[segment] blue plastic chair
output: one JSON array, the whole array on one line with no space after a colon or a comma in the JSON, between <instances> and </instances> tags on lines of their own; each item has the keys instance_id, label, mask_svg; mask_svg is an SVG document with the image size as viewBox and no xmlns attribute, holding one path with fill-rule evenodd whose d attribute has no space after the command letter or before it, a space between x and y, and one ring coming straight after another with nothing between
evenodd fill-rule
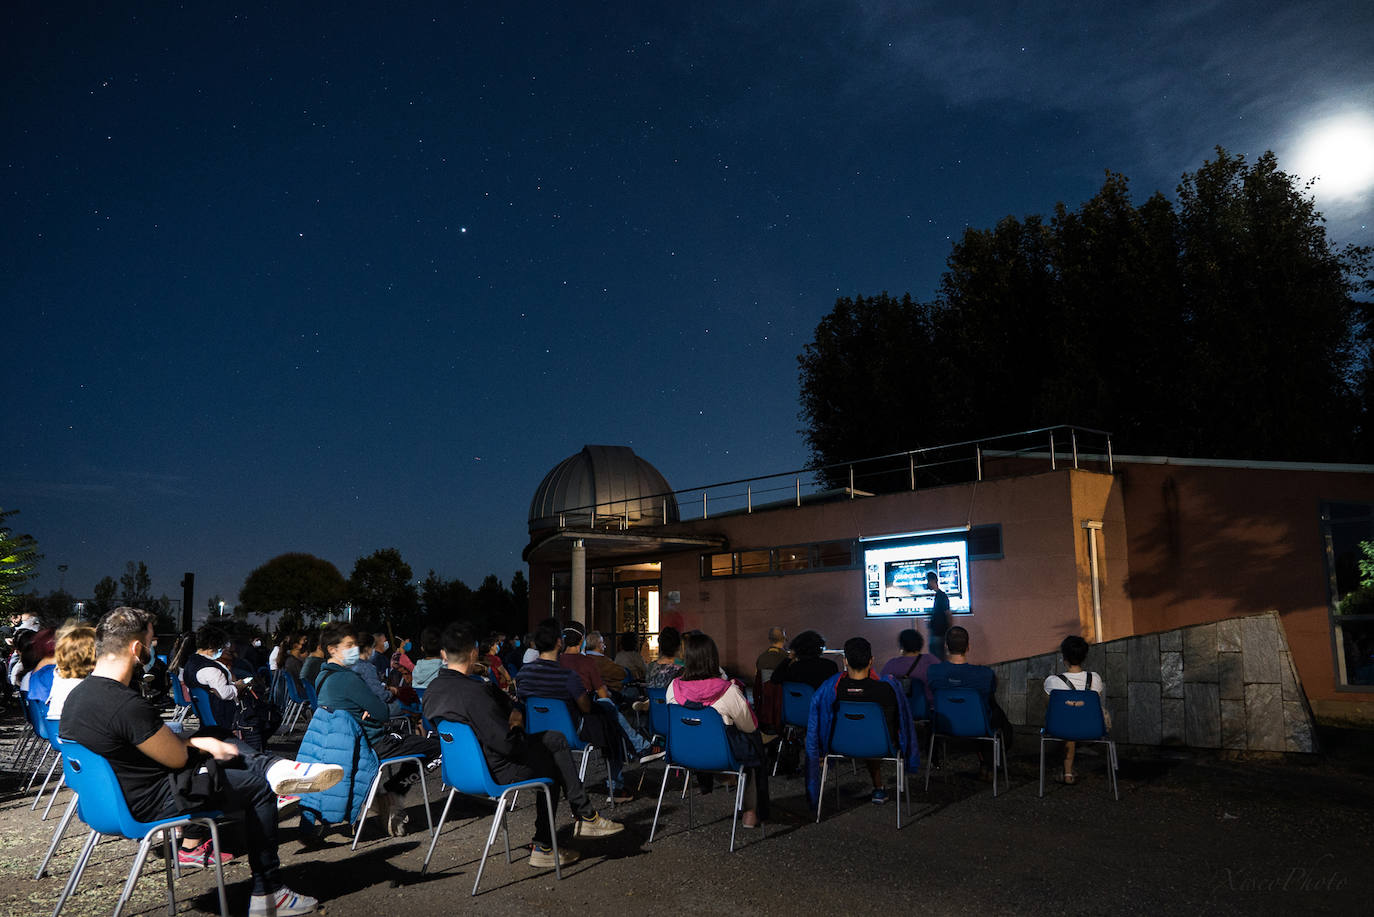
<instances>
[{"instance_id":1,"label":"blue plastic chair","mask_svg":"<svg viewBox=\"0 0 1374 917\"><path fill-rule=\"evenodd\" d=\"M414 688L419 703L421 724L425 736L431 736L435 734L435 727L423 714L423 701L426 688Z\"/></svg>"},{"instance_id":2,"label":"blue plastic chair","mask_svg":"<svg viewBox=\"0 0 1374 917\"><path fill-rule=\"evenodd\" d=\"M812 700L816 689L802 682L785 682L781 685L783 698L782 704L783 742L794 740L797 734L806 730ZM779 746L779 753L775 758L773 773L775 777L781 757Z\"/></svg>"},{"instance_id":3,"label":"blue plastic chair","mask_svg":"<svg viewBox=\"0 0 1374 917\"><path fill-rule=\"evenodd\" d=\"M828 752L822 762L817 808L817 822L820 821L829 761L833 758L874 759L896 762L897 828L901 829L901 804L904 791L910 808L910 793L906 786L905 760L899 746L889 732L883 708L878 703L868 702L841 701L836 707ZM839 783L836 779L836 803L839 807Z\"/></svg>"},{"instance_id":4,"label":"blue plastic chair","mask_svg":"<svg viewBox=\"0 0 1374 917\"><path fill-rule=\"evenodd\" d=\"M48 737L47 720L47 712L48 706L46 702L25 698L25 715L31 729L36 743L34 748L41 751L25 790L31 789L36 780L38 773L53 751L53 747ZM49 775L53 772L50 767Z\"/></svg>"},{"instance_id":5,"label":"blue plastic chair","mask_svg":"<svg viewBox=\"0 0 1374 917\"><path fill-rule=\"evenodd\" d=\"M174 829L193 824L204 824L210 831L212 849L221 850L216 819L223 814L215 810L190 813L149 822L138 821L131 814L112 768L106 760L77 743L68 741L63 743L65 777L68 784L79 796L79 815L92 830L57 903L52 917L58 917L66 901L75 889L97 843L104 834L140 840L139 849L114 912L114 917L119 917L131 894L149 852L153 837L161 835L164 844L169 913L175 914L176 904L172 867L177 858L173 843ZM212 858L217 883L221 917L228 917L223 871L219 858Z\"/></svg>"},{"instance_id":6,"label":"blue plastic chair","mask_svg":"<svg viewBox=\"0 0 1374 917\"><path fill-rule=\"evenodd\" d=\"M924 681L912 678L910 685L910 692L908 696L909 706L913 721L920 723L929 723L931 716L930 705L926 694Z\"/></svg>"},{"instance_id":7,"label":"blue plastic chair","mask_svg":"<svg viewBox=\"0 0 1374 917\"><path fill-rule=\"evenodd\" d=\"M734 852L737 825L748 777L746 768L737 761L730 748L723 719L717 711L709 707L695 709L671 703L668 707L669 714L667 759L670 764L686 771L690 782L691 772L734 775L737 779L731 831L730 852ZM664 774L649 841L653 841L671 766ZM694 827L693 793L688 790L689 828Z\"/></svg>"},{"instance_id":8,"label":"blue plastic chair","mask_svg":"<svg viewBox=\"0 0 1374 917\"><path fill-rule=\"evenodd\" d=\"M584 781L591 753L598 750L579 736L566 701L532 696L526 699L526 731L530 734L546 731L561 732L566 739L570 752L581 755L578 778ZM611 790L609 766L607 772L608 794Z\"/></svg>"},{"instance_id":9,"label":"blue plastic chair","mask_svg":"<svg viewBox=\"0 0 1374 917\"><path fill-rule=\"evenodd\" d=\"M284 714L283 720L286 724L286 730L288 734L293 731L306 705L306 697L300 680L295 675L288 671L282 670L285 680L285 687L288 700L287 709Z\"/></svg>"},{"instance_id":10,"label":"blue plastic chair","mask_svg":"<svg viewBox=\"0 0 1374 917\"><path fill-rule=\"evenodd\" d=\"M497 804L471 894L476 895L485 865L498 828L503 830L507 863L512 863L507 818L507 804L520 789L531 789L543 795L549 821L556 876L561 881L561 867L552 794L553 779L539 778L500 785L492 777L482 750L473 730L467 724L444 721L437 725L442 748L441 768L444 782L450 786L450 791L422 867L422 875L426 872L455 795L459 792L496 800Z\"/></svg>"},{"instance_id":11,"label":"blue plastic chair","mask_svg":"<svg viewBox=\"0 0 1374 917\"><path fill-rule=\"evenodd\" d=\"M999 760L1009 785L1009 774L1005 752L1002 746L1000 733L991 728L983 701L977 691L967 688L948 688L934 690L935 704L933 715L929 760L933 760L936 741L952 738L964 738L990 742L993 749L993 788L994 798L998 795L997 771ZM925 787L928 792L931 767L927 767Z\"/></svg>"},{"instance_id":12,"label":"blue plastic chair","mask_svg":"<svg viewBox=\"0 0 1374 917\"><path fill-rule=\"evenodd\" d=\"M1115 742L1109 737L1099 694L1092 690L1055 690L1050 692L1046 710L1046 722L1040 733L1040 757L1039 796L1044 797L1045 779L1045 742L1050 741L1070 741L1089 744L1105 744L1108 750L1107 763L1110 790L1115 799L1119 801L1119 787L1117 779L1118 760Z\"/></svg>"},{"instance_id":13,"label":"blue plastic chair","mask_svg":"<svg viewBox=\"0 0 1374 917\"><path fill-rule=\"evenodd\" d=\"M367 816L384 777L390 768L401 766L409 762L414 761L420 772L425 813L429 832L433 835L434 827L428 798L425 756L420 754L400 755L379 759L377 772L370 785L368 793L359 815L355 828L351 849L356 849Z\"/></svg>"},{"instance_id":14,"label":"blue plastic chair","mask_svg":"<svg viewBox=\"0 0 1374 917\"><path fill-rule=\"evenodd\" d=\"M668 688L664 687L645 687L649 707L651 736L651 744L658 744L664 747L665 751L642 757L638 761L642 765L662 760L667 761L666 747L669 724L669 717L667 696ZM683 796L687 796L689 776L684 772ZM668 772L682 769L668 762L665 778ZM641 771L640 786L642 787L644 776L647 771Z\"/></svg>"},{"instance_id":15,"label":"blue plastic chair","mask_svg":"<svg viewBox=\"0 0 1374 917\"><path fill-rule=\"evenodd\" d=\"M171 673L171 693L177 710L171 722L182 723L189 714L194 712L189 698L186 694L182 680L182 671Z\"/></svg>"},{"instance_id":16,"label":"blue plastic chair","mask_svg":"<svg viewBox=\"0 0 1374 917\"><path fill-rule=\"evenodd\" d=\"M210 697L206 688L197 684L192 684L187 686L190 696L191 703L198 718L203 726L217 727L221 725L214 716Z\"/></svg>"},{"instance_id":17,"label":"blue plastic chair","mask_svg":"<svg viewBox=\"0 0 1374 917\"><path fill-rule=\"evenodd\" d=\"M19 690L21 707L25 720L23 732L19 740L14 747L9 769L20 771L26 766L29 758L37 748L38 737L32 714L29 705L27 692Z\"/></svg>"}]
</instances>

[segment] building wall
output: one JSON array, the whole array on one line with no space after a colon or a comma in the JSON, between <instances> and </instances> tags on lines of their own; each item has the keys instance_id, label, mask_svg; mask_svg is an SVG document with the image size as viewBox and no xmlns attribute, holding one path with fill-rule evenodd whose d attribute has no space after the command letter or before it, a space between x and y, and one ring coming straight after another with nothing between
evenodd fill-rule
<instances>
[{"instance_id":1,"label":"building wall","mask_svg":"<svg viewBox=\"0 0 1374 917\"><path fill-rule=\"evenodd\" d=\"M1370 693L1337 689L1328 612L1329 592L1320 523L1320 503L1325 500L1374 501L1374 475L1339 471L1311 471L1120 462L1115 467L1129 528L1129 592L1137 634L1273 611L1277 612L1299 676L1318 718L1346 719L1369 707Z\"/></svg>"}]
</instances>

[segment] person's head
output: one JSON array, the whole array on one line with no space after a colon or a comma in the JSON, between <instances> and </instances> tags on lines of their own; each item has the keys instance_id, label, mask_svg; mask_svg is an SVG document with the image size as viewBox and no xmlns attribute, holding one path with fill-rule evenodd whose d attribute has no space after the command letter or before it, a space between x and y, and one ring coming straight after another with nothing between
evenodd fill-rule
<instances>
[{"instance_id":1,"label":"person's head","mask_svg":"<svg viewBox=\"0 0 1374 917\"><path fill-rule=\"evenodd\" d=\"M420 653L423 658L435 658L440 655L441 645L441 634L439 628L432 626L425 626L420 633Z\"/></svg>"},{"instance_id":2,"label":"person's head","mask_svg":"<svg viewBox=\"0 0 1374 917\"><path fill-rule=\"evenodd\" d=\"M814 630L805 630L794 637L791 643L791 649L799 659L814 658L819 658L824 651L826 645L824 637Z\"/></svg>"},{"instance_id":3,"label":"person's head","mask_svg":"<svg viewBox=\"0 0 1374 917\"><path fill-rule=\"evenodd\" d=\"M945 646L948 653L962 655L968 653L969 643L969 633L964 627L956 625L948 629L945 636Z\"/></svg>"},{"instance_id":4,"label":"person's head","mask_svg":"<svg viewBox=\"0 0 1374 917\"><path fill-rule=\"evenodd\" d=\"M329 662L346 667L352 665L358 661L360 654L353 629L347 622L332 622L320 631L319 644Z\"/></svg>"},{"instance_id":5,"label":"person's head","mask_svg":"<svg viewBox=\"0 0 1374 917\"><path fill-rule=\"evenodd\" d=\"M378 652L386 652L390 647L389 641L385 632L379 631L373 636L373 649Z\"/></svg>"},{"instance_id":6,"label":"person's head","mask_svg":"<svg viewBox=\"0 0 1374 917\"><path fill-rule=\"evenodd\" d=\"M319 631L314 629L310 629L302 633L297 644L297 654L303 657L315 653L318 647Z\"/></svg>"},{"instance_id":7,"label":"person's head","mask_svg":"<svg viewBox=\"0 0 1374 917\"><path fill-rule=\"evenodd\" d=\"M580 652L586 633L585 627L580 622L572 621L565 625L562 631L562 638L565 652L574 653Z\"/></svg>"},{"instance_id":8,"label":"person's head","mask_svg":"<svg viewBox=\"0 0 1374 917\"><path fill-rule=\"evenodd\" d=\"M936 573L931 572L926 575L926 586L928 590L935 591L938 587L938 577Z\"/></svg>"},{"instance_id":9,"label":"person's head","mask_svg":"<svg viewBox=\"0 0 1374 917\"><path fill-rule=\"evenodd\" d=\"M899 633L898 638L899 647L903 653L918 653L923 649L924 643L924 639L918 630L914 629L905 629Z\"/></svg>"},{"instance_id":10,"label":"person's head","mask_svg":"<svg viewBox=\"0 0 1374 917\"><path fill-rule=\"evenodd\" d=\"M543 621L538 625L533 635L533 646L538 653L545 654L559 649L561 642L561 626L557 620L551 618Z\"/></svg>"},{"instance_id":11,"label":"person's head","mask_svg":"<svg viewBox=\"0 0 1374 917\"><path fill-rule=\"evenodd\" d=\"M359 659L367 659L372 655L374 643L374 636L369 632L360 631L355 634L355 642L359 650Z\"/></svg>"},{"instance_id":12,"label":"person's head","mask_svg":"<svg viewBox=\"0 0 1374 917\"><path fill-rule=\"evenodd\" d=\"M781 646L786 643L787 635L785 629L781 627L775 626L769 629L768 634L768 639L770 646Z\"/></svg>"},{"instance_id":13,"label":"person's head","mask_svg":"<svg viewBox=\"0 0 1374 917\"><path fill-rule=\"evenodd\" d=\"M132 654L135 660L146 666L151 663L154 653L154 628L155 616L148 611L127 606L120 606L105 614L98 623L96 629L96 647L98 660L107 656L114 660Z\"/></svg>"},{"instance_id":14,"label":"person's head","mask_svg":"<svg viewBox=\"0 0 1374 917\"><path fill-rule=\"evenodd\" d=\"M212 623L207 623L198 630L196 635L197 651L214 659L220 659L224 654L225 649L229 642L227 634L222 628Z\"/></svg>"},{"instance_id":15,"label":"person's head","mask_svg":"<svg viewBox=\"0 0 1374 917\"><path fill-rule=\"evenodd\" d=\"M87 624L65 626L58 633L55 649L57 675L64 678L84 678L94 669L96 658L96 630Z\"/></svg>"},{"instance_id":16,"label":"person's head","mask_svg":"<svg viewBox=\"0 0 1374 917\"><path fill-rule=\"evenodd\" d=\"M708 679L718 679L720 675L719 655L716 645L711 637L701 632L695 632L683 637L684 666L681 678L685 681Z\"/></svg>"},{"instance_id":17,"label":"person's head","mask_svg":"<svg viewBox=\"0 0 1374 917\"><path fill-rule=\"evenodd\" d=\"M598 631L592 631L587 634L585 644L587 652L603 652L605 648L605 642L603 634Z\"/></svg>"},{"instance_id":18,"label":"person's head","mask_svg":"<svg viewBox=\"0 0 1374 917\"><path fill-rule=\"evenodd\" d=\"M491 655L495 655L499 654L500 647L506 636L499 632L491 632L486 637L483 646L486 654Z\"/></svg>"},{"instance_id":19,"label":"person's head","mask_svg":"<svg viewBox=\"0 0 1374 917\"><path fill-rule=\"evenodd\" d=\"M1089 646L1086 640L1078 635L1070 635L1061 642L1060 651L1065 663L1071 666L1081 666L1086 659L1089 651Z\"/></svg>"},{"instance_id":20,"label":"person's head","mask_svg":"<svg viewBox=\"0 0 1374 917\"><path fill-rule=\"evenodd\" d=\"M466 622L458 621L446 626L438 640L441 658L446 666L467 665L476 660L479 649L475 630Z\"/></svg>"},{"instance_id":21,"label":"person's head","mask_svg":"<svg viewBox=\"0 0 1374 917\"><path fill-rule=\"evenodd\" d=\"M658 642L658 650L661 657L676 657L682 645L682 637L679 631L671 626L666 626L660 632Z\"/></svg>"},{"instance_id":22,"label":"person's head","mask_svg":"<svg viewBox=\"0 0 1374 917\"><path fill-rule=\"evenodd\" d=\"M631 632L627 632L622 634L619 640L619 647L621 651L635 652L639 651L640 641L638 634Z\"/></svg>"},{"instance_id":23,"label":"person's head","mask_svg":"<svg viewBox=\"0 0 1374 917\"><path fill-rule=\"evenodd\" d=\"M851 638L846 641L843 648L846 662L851 672L856 673L867 671L871 663L873 655L871 645L865 638L857 636Z\"/></svg>"},{"instance_id":24,"label":"person's head","mask_svg":"<svg viewBox=\"0 0 1374 917\"><path fill-rule=\"evenodd\" d=\"M31 669L54 656L56 640L56 630L51 627L46 627L35 632L27 650L31 659L24 659L26 669Z\"/></svg>"}]
</instances>

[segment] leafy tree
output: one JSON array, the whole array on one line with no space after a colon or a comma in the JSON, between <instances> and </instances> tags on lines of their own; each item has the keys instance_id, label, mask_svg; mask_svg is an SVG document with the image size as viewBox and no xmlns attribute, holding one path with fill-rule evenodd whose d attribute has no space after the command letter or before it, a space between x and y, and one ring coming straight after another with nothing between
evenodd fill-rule
<instances>
[{"instance_id":1,"label":"leafy tree","mask_svg":"<svg viewBox=\"0 0 1374 917\"><path fill-rule=\"evenodd\" d=\"M529 585L523 570L517 570L513 573L510 585L510 592L513 603L513 622L517 630L525 629L529 614Z\"/></svg>"},{"instance_id":2,"label":"leafy tree","mask_svg":"<svg viewBox=\"0 0 1374 917\"><path fill-rule=\"evenodd\" d=\"M1310 195L1266 153L1253 164L1219 149L1216 158L1182 179L1174 204L1158 193L1136 207L1124 176L1109 174L1100 192L1074 212L1059 204L1051 219L1006 217L991 229L968 229L953 248L936 298L927 304L883 295L839 300L799 358L801 412L814 463L829 464L1006 432L1070 422L1114 431L1117 450L1198 456L1340 460L1360 457L1361 442L1374 443L1374 364L1370 305L1355 298L1372 289L1370 248L1332 246Z\"/></svg>"},{"instance_id":3,"label":"leafy tree","mask_svg":"<svg viewBox=\"0 0 1374 917\"><path fill-rule=\"evenodd\" d=\"M459 579L448 580L439 576L431 569L420 587L420 592L426 619L428 624L441 628L454 621L469 618L472 605L472 590Z\"/></svg>"},{"instance_id":4,"label":"leafy tree","mask_svg":"<svg viewBox=\"0 0 1374 917\"><path fill-rule=\"evenodd\" d=\"M97 620L107 612L115 608L114 599L118 589L118 583L111 577L105 576L95 586L93 590L93 599L90 611L93 617Z\"/></svg>"},{"instance_id":5,"label":"leafy tree","mask_svg":"<svg viewBox=\"0 0 1374 917\"><path fill-rule=\"evenodd\" d=\"M410 632L419 611L419 594L412 581L412 568L404 562L398 550L393 548L375 550L371 555L358 558L348 582L348 599L354 606L354 620L364 627L377 630L388 620L394 627Z\"/></svg>"},{"instance_id":6,"label":"leafy tree","mask_svg":"<svg viewBox=\"0 0 1374 917\"><path fill-rule=\"evenodd\" d=\"M37 565L42 556L38 553L36 540L29 534L15 534L5 520L9 517L16 514L18 510L0 510L0 613L13 613L20 597L19 588L37 576Z\"/></svg>"},{"instance_id":7,"label":"leafy tree","mask_svg":"<svg viewBox=\"0 0 1374 917\"><path fill-rule=\"evenodd\" d=\"M250 572L239 594L239 604L246 613L266 614L278 610L293 611L305 617L316 619L339 608L345 599L347 585L342 575L332 563L306 553L285 553L274 558Z\"/></svg>"},{"instance_id":8,"label":"leafy tree","mask_svg":"<svg viewBox=\"0 0 1374 917\"><path fill-rule=\"evenodd\" d=\"M146 563L129 561L126 566L126 573L120 577L120 591L119 600L121 605L149 610L147 607L150 599L151 579Z\"/></svg>"},{"instance_id":9,"label":"leafy tree","mask_svg":"<svg viewBox=\"0 0 1374 917\"><path fill-rule=\"evenodd\" d=\"M509 631L515 629L514 625L522 629L525 625L521 621L517 626L515 619L515 603L511 592L506 589L496 575L488 574L473 595L471 622L482 632L497 630Z\"/></svg>"}]
</instances>

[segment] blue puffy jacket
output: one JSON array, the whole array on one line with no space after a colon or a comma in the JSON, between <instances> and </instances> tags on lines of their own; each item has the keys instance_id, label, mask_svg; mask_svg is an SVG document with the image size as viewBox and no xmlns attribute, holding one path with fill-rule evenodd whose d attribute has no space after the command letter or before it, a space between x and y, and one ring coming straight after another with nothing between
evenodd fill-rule
<instances>
[{"instance_id":1,"label":"blue puffy jacket","mask_svg":"<svg viewBox=\"0 0 1374 917\"><path fill-rule=\"evenodd\" d=\"M814 694L809 714L806 740L807 762L807 792L810 806L817 806L821 761L828 752L834 725L834 712L838 695L838 683L845 673L839 673L828 679ZM907 775L917 775L920 766L919 747L907 698L892 675L881 679L892 687L898 703L898 734L896 738L905 762Z\"/></svg>"},{"instance_id":2,"label":"blue puffy jacket","mask_svg":"<svg viewBox=\"0 0 1374 917\"><path fill-rule=\"evenodd\" d=\"M314 713L297 755L297 761L338 764L344 769L344 779L330 789L321 792L302 795L300 805L302 819L310 823L354 823L357 819L369 788L379 769L379 758L364 737L358 721L349 713L320 706Z\"/></svg>"}]
</instances>

